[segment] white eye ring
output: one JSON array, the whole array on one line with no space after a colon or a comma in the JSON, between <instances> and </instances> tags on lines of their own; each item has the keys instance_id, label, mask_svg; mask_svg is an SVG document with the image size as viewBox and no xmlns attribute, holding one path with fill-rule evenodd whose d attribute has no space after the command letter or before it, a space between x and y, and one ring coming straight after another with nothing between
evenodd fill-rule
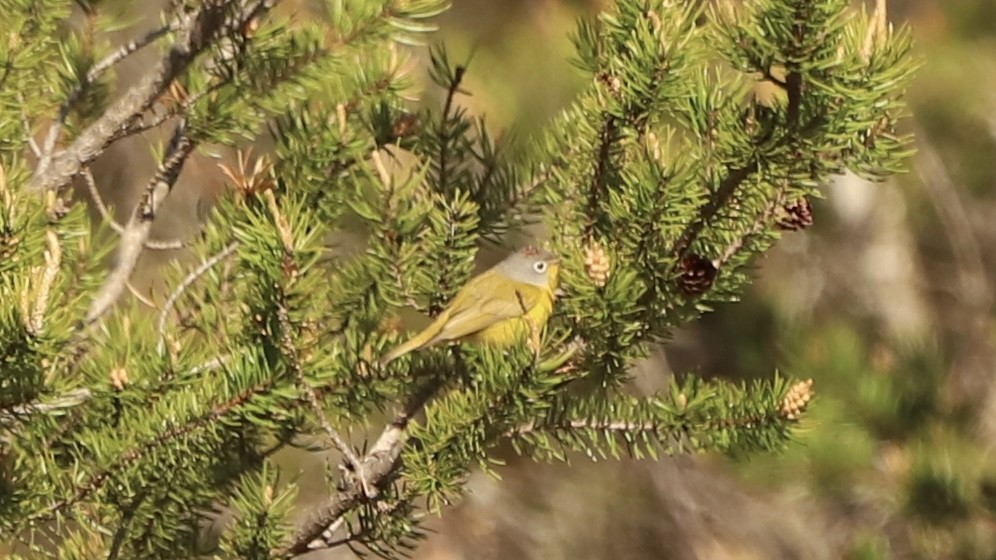
<instances>
[{"instance_id":1,"label":"white eye ring","mask_svg":"<svg viewBox=\"0 0 996 560\"><path fill-rule=\"evenodd\" d=\"M540 273L544 273L547 269L547 263L544 261L538 261L533 264L533 268L535 272Z\"/></svg>"}]
</instances>

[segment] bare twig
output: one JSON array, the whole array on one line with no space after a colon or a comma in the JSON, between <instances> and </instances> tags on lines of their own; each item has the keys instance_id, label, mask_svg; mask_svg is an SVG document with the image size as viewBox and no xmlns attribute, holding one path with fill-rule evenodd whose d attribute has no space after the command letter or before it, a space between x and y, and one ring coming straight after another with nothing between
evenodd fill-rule
<instances>
[{"instance_id":1,"label":"bare twig","mask_svg":"<svg viewBox=\"0 0 996 560\"><path fill-rule=\"evenodd\" d=\"M207 259L203 262L187 276L183 280L170 295L164 304L159 314L157 325L157 330L159 337L159 341L157 345L158 353L163 354L165 346L165 329L167 320L170 312L176 302L189 287L213 267L231 255L239 246L238 242L232 242L216 254Z\"/></svg>"},{"instance_id":2,"label":"bare twig","mask_svg":"<svg viewBox=\"0 0 996 560\"><path fill-rule=\"evenodd\" d=\"M109 227L118 234L123 234L125 230L124 226L117 222L112 215L104 202L96 185L95 179L90 168L87 167L82 170L83 177L92 200L102 219L109 224ZM186 244L180 240L161 241L153 240L147 240L144 244L144 248L152 250L176 250L184 248Z\"/></svg>"},{"instance_id":3,"label":"bare twig","mask_svg":"<svg viewBox=\"0 0 996 560\"><path fill-rule=\"evenodd\" d=\"M170 33L177 31L181 28L181 21L177 20L173 20L158 28L154 29L122 46L96 63L89 71L86 78L88 83L92 83L104 72L117 64L136 52L151 44L160 38Z\"/></svg>"},{"instance_id":4,"label":"bare twig","mask_svg":"<svg viewBox=\"0 0 996 560\"><path fill-rule=\"evenodd\" d=\"M303 378L299 378L299 384L306 400L332 444L343 456L353 474L359 481L364 497L371 499L377 496L377 490L371 486L365 476L361 461L351 446L332 426L321 407L314 388L307 384Z\"/></svg>"},{"instance_id":5,"label":"bare twig","mask_svg":"<svg viewBox=\"0 0 996 560\"><path fill-rule=\"evenodd\" d=\"M127 282L137 263L150 234L153 222L162 203L171 191L187 158L195 148L195 142L186 134L184 123L180 123L175 132L166 156L152 180L122 234L115 267L109 274L93 300L84 320L84 325L92 324L113 305L125 290Z\"/></svg>"},{"instance_id":6,"label":"bare twig","mask_svg":"<svg viewBox=\"0 0 996 560\"><path fill-rule=\"evenodd\" d=\"M102 219L110 225L111 229L120 234L124 232L124 227L119 224L111 215L109 210L106 206L98 189L91 169L87 167L82 170L84 181L87 186L91 199Z\"/></svg>"}]
</instances>

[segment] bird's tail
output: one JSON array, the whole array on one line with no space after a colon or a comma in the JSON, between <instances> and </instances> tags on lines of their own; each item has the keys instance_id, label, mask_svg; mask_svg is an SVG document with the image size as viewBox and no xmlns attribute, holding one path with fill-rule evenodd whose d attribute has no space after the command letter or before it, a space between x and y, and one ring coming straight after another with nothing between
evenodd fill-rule
<instances>
[{"instance_id":1,"label":"bird's tail","mask_svg":"<svg viewBox=\"0 0 996 560\"><path fill-rule=\"evenodd\" d=\"M385 365L393 360L406 354L435 342L433 339L440 329L433 324L413 337L384 354L379 360L380 365Z\"/></svg>"},{"instance_id":2,"label":"bird's tail","mask_svg":"<svg viewBox=\"0 0 996 560\"><path fill-rule=\"evenodd\" d=\"M385 365L393 360L418 348L419 344L415 339L411 339L391 350L379 358L379 364Z\"/></svg>"}]
</instances>

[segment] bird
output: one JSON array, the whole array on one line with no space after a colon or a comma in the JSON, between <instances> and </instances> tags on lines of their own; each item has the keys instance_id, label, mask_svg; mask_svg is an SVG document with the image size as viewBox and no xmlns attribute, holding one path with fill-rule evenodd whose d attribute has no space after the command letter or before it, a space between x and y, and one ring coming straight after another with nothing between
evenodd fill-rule
<instances>
[{"instance_id":1,"label":"bird","mask_svg":"<svg viewBox=\"0 0 996 560\"><path fill-rule=\"evenodd\" d=\"M501 347L513 345L528 333L533 348L538 347L540 333L552 313L559 273L560 258L548 251L534 246L526 246L510 255L494 266L468 281L430 325L403 343L383 355L379 362L385 364L410 352L444 342L463 340Z\"/></svg>"}]
</instances>

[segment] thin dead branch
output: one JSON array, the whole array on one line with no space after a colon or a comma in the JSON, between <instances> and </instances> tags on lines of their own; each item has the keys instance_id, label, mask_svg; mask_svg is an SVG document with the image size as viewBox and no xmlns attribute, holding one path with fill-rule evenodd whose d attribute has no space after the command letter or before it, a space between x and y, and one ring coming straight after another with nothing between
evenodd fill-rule
<instances>
[{"instance_id":1,"label":"thin dead branch","mask_svg":"<svg viewBox=\"0 0 996 560\"><path fill-rule=\"evenodd\" d=\"M145 193L121 235L116 264L94 298L84 320L84 326L92 324L115 303L125 290L128 281L137 263L151 232L153 222L161 205L174 187L184 163L195 147L195 143L186 133L184 123L177 127L163 162L146 189Z\"/></svg>"}]
</instances>

